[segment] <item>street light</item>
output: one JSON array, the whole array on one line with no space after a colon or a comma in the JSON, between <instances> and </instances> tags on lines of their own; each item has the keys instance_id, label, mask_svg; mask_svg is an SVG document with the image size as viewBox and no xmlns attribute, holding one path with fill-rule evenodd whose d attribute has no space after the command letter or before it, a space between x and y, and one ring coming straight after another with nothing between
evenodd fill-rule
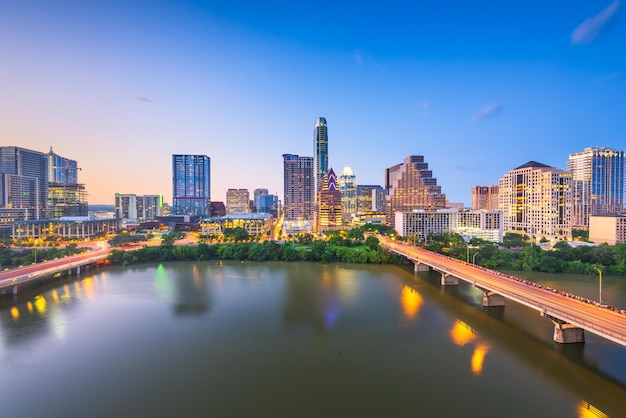
<instances>
[{"instance_id":1,"label":"street light","mask_svg":"<svg viewBox=\"0 0 626 418\"><path fill-rule=\"evenodd\" d=\"M598 268L595 268L595 269L599 274L599 301L601 305L602 303L602 270Z\"/></svg>"},{"instance_id":2,"label":"street light","mask_svg":"<svg viewBox=\"0 0 626 418\"><path fill-rule=\"evenodd\" d=\"M475 261L475 257L480 253L478 252L477 252L473 255L472 260L473 258L473 262L474 266L476 264Z\"/></svg>"}]
</instances>

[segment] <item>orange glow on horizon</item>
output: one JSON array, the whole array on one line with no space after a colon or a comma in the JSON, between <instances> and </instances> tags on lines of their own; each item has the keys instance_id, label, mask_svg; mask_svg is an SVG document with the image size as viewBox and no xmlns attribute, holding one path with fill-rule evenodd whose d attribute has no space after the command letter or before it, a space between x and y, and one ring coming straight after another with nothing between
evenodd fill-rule
<instances>
[{"instance_id":1,"label":"orange glow on horizon","mask_svg":"<svg viewBox=\"0 0 626 418\"><path fill-rule=\"evenodd\" d=\"M409 286L405 285L401 290L400 299L402 305L405 318L411 320L416 318L418 312L420 307L423 302L422 296L416 291Z\"/></svg>"},{"instance_id":2,"label":"orange glow on horizon","mask_svg":"<svg viewBox=\"0 0 626 418\"><path fill-rule=\"evenodd\" d=\"M462 347L476 339L476 335L471 327L462 321L457 320L454 325L450 332L450 336L455 344Z\"/></svg>"}]
</instances>

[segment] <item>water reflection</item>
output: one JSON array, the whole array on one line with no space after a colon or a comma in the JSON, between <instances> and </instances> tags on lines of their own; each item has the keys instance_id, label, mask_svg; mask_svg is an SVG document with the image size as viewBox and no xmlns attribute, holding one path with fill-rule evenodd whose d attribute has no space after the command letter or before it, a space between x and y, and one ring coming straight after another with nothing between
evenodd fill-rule
<instances>
[{"instance_id":1,"label":"water reflection","mask_svg":"<svg viewBox=\"0 0 626 418\"><path fill-rule=\"evenodd\" d=\"M474 329L464 322L460 320L457 320L450 331L450 335L454 344L463 347L468 344L476 342L476 345L470 361L471 369L473 374L478 376L482 373L484 360L490 348L489 345L479 339L478 335Z\"/></svg>"},{"instance_id":2,"label":"water reflection","mask_svg":"<svg viewBox=\"0 0 626 418\"><path fill-rule=\"evenodd\" d=\"M403 310L404 315L406 319L411 320L416 319L419 309L423 302L422 296L415 290L407 285L404 285L401 290L400 296L400 300Z\"/></svg>"},{"instance_id":3,"label":"water reflection","mask_svg":"<svg viewBox=\"0 0 626 418\"><path fill-rule=\"evenodd\" d=\"M581 401L578 405L577 412L579 418L607 418L609 416L596 407L585 401Z\"/></svg>"}]
</instances>

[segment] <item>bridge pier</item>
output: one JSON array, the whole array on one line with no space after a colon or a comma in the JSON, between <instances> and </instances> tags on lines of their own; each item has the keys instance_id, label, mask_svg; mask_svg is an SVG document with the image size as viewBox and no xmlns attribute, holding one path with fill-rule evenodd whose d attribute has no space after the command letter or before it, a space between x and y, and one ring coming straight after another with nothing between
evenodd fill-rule
<instances>
[{"instance_id":1,"label":"bridge pier","mask_svg":"<svg viewBox=\"0 0 626 418\"><path fill-rule=\"evenodd\" d=\"M18 293L18 288L17 284L14 284L12 288L12 293L13 295L17 295Z\"/></svg>"},{"instance_id":2,"label":"bridge pier","mask_svg":"<svg viewBox=\"0 0 626 418\"><path fill-rule=\"evenodd\" d=\"M441 275L441 285L446 286L454 286L459 285L459 279L455 276L452 275L448 273L441 272L439 271Z\"/></svg>"},{"instance_id":3,"label":"bridge pier","mask_svg":"<svg viewBox=\"0 0 626 418\"><path fill-rule=\"evenodd\" d=\"M485 289L481 289L483 292L483 300L482 305L485 307L498 307L505 306L505 298L501 295L491 291Z\"/></svg>"},{"instance_id":4,"label":"bridge pier","mask_svg":"<svg viewBox=\"0 0 626 418\"><path fill-rule=\"evenodd\" d=\"M414 272L428 272L430 269L430 267L426 264L419 262L415 262L414 265Z\"/></svg>"},{"instance_id":5,"label":"bridge pier","mask_svg":"<svg viewBox=\"0 0 626 418\"><path fill-rule=\"evenodd\" d=\"M559 319L543 314L549 318L554 325L554 333L553 340L558 343L564 344L575 343L585 343L584 331L583 329Z\"/></svg>"}]
</instances>

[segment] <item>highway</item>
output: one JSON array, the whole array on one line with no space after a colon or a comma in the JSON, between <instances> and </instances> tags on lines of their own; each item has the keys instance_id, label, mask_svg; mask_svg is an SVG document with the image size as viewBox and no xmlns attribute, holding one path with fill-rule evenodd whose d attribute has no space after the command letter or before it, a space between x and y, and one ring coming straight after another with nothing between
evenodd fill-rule
<instances>
[{"instance_id":1,"label":"highway","mask_svg":"<svg viewBox=\"0 0 626 418\"><path fill-rule=\"evenodd\" d=\"M386 237L378 237L382 246L387 249L411 259L424 263L441 272L447 273L481 288L494 292L538 311L543 315L551 316L608 339L626 347L626 311L616 312L606 307L601 307L598 303L553 289L546 288L540 285L468 263L393 240Z\"/></svg>"}]
</instances>

